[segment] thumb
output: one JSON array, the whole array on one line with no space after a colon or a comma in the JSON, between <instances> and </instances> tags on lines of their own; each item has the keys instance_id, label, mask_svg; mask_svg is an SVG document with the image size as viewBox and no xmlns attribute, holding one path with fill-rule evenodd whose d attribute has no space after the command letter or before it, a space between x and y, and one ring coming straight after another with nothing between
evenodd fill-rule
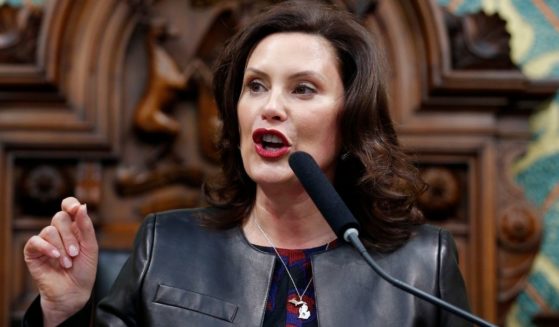
<instances>
[{"instance_id":1,"label":"thumb","mask_svg":"<svg viewBox=\"0 0 559 327\"><path fill-rule=\"evenodd\" d=\"M75 215L75 219L76 225L80 233L82 245L87 247L91 249L92 247L97 248L97 243L96 239L95 232L92 221L89 216L87 212L87 205L82 203L79 207Z\"/></svg>"}]
</instances>

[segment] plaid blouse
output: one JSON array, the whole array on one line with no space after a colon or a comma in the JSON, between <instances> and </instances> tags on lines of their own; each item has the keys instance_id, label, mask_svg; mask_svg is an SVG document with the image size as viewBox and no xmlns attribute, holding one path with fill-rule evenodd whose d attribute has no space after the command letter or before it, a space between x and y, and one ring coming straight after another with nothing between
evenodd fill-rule
<instances>
[{"instance_id":1,"label":"plaid blouse","mask_svg":"<svg viewBox=\"0 0 559 327\"><path fill-rule=\"evenodd\" d=\"M276 261L269 291L265 316L264 321L264 326L284 327L314 327L318 326L317 319L317 312L315 304L315 294L312 279L311 255L325 251L325 246L316 247L316 248L306 249L277 249L283 261L286 265L297 286L299 293L303 293L310 280L310 284L303 296L303 301L305 302L310 315L305 314L306 309L303 304L298 304L290 303L290 301L299 302L299 297L296 290L287 273L284 266L276 255ZM276 254L272 247L266 247L258 246L262 250L274 254ZM330 244L329 249L335 247L336 240ZM300 318L300 314L304 317L308 316L306 319Z\"/></svg>"}]
</instances>

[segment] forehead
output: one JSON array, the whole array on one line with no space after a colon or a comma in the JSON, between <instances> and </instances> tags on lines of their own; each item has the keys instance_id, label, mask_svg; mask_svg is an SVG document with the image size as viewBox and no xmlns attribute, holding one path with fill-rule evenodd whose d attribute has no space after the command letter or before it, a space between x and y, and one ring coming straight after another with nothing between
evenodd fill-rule
<instances>
[{"instance_id":1,"label":"forehead","mask_svg":"<svg viewBox=\"0 0 559 327\"><path fill-rule=\"evenodd\" d=\"M329 65L338 68L338 60L335 49L329 41L321 35L298 32L283 32L281 33L275 33L268 36L261 40L255 47L249 56L247 66L269 63L275 63L282 62L282 64L289 62L293 64L306 65L310 66L315 65Z\"/></svg>"}]
</instances>

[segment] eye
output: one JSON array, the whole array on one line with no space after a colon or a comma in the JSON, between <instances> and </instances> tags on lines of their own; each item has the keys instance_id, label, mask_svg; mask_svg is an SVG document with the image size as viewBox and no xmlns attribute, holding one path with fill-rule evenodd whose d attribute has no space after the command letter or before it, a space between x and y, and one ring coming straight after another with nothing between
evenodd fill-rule
<instances>
[{"instance_id":1,"label":"eye","mask_svg":"<svg viewBox=\"0 0 559 327\"><path fill-rule=\"evenodd\" d=\"M258 93L266 91L266 89L262 82L261 82L258 80L252 80L248 82L247 86L251 93Z\"/></svg>"},{"instance_id":2,"label":"eye","mask_svg":"<svg viewBox=\"0 0 559 327\"><path fill-rule=\"evenodd\" d=\"M307 84L299 84L294 88L293 92L294 94L307 95L315 94L316 93L316 89L312 86Z\"/></svg>"}]
</instances>

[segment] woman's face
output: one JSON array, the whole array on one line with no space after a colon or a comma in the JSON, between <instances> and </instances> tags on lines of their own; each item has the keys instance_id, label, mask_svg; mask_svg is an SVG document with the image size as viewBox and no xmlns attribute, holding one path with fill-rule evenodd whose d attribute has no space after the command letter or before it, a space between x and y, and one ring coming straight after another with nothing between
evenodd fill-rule
<instances>
[{"instance_id":1,"label":"woman's face","mask_svg":"<svg viewBox=\"0 0 559 327\"><path fill-rule=\"evenodd\" d=\"M323 171L332 179L334 174L336 159L339 153L340 145L339 119L344 103L344 90L334 49L328 41L321 36L302 33L277 33L264 38L254 49L248 60L243 80L243 87L237 107L241 140L240 148L245 170L258 185L292 182L296 179L288 164L288 156L295 151L305 151L313 156Z\"/></svg>"}]
</instances>

